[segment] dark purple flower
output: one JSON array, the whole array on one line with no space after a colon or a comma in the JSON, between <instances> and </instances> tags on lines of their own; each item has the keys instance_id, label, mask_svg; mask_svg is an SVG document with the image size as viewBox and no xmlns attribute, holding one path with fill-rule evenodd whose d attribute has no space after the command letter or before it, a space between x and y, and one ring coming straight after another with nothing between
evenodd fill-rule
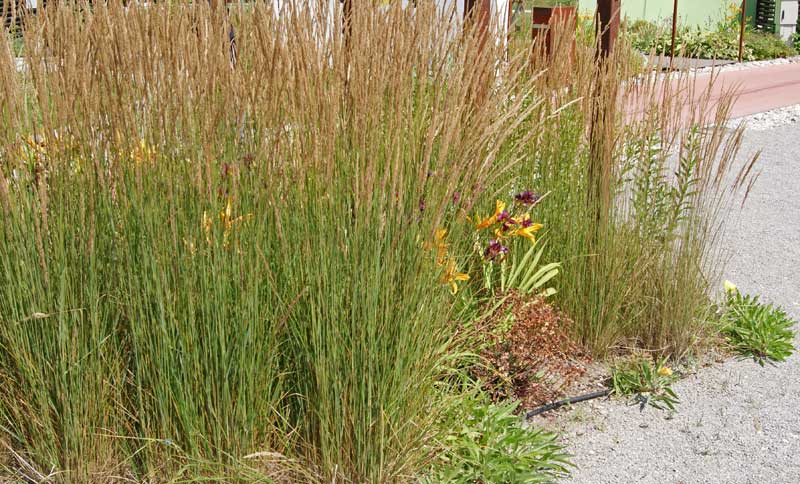
<instances>
[{"instance_id":1,"label":"dark purple flower","mask_svg":"<svg viewBox=\"0 0 800 484\"><path fill-rule=\"evenodd\" d=\"M250 169L253 164L255 159L255 155L252 153L248 153L243 156L242 160L243 164L246 169Z\"/></svg>"},{"instance_id":2,"label":"dark purple flower","mask_svg":"<svg viewBox=\"0 0 800 484\"><path fill-rule=\"evenodd\" d=\"M533 224L532 220L525 218L527 219L522 220L521 225L524 229L525 228L532 226Z\"/></svg>"},{"instance_id":3,"label":"dark purple flower","mask_svg":"<svg viewBox=\"0 0 800 484\"><path fill-rule=\"evenodd\" d=\"M461 196L460 192L454 192L452 196L452 202L455 206L456 205L460 202L460 198Z\"/></svg>"},{"instance_id":4,"label":"dark purple flower","mask_svg":"<svg viewBox=\"0 0 800 484\"><path fill-rule=\"evenodd\" d=\"M504 210L497 215L497 220L499 223L503 223L505 225L510 225L515 224L515 222L508 212Z\"/></svg>"},{"instance_id":5,"label":"dark purple flower","mask_svg":"<svg viewBox=\"0 0 800 484\"><path fill-rule=\"evenodd\" d=\"M520 193L515 196L515 200L520 203L526 205L534 205L539 202L542 197L538 195L531 191L525 191Z\"/></svg>"},{"instance_id":6,"label":"dark purple flower","mask_svg":"<svg viewBox=\"0 0 800 484\"><path fill-rule=\"evenodd\" d=\"M513 219L507 211L503 211L497 215L497 221L502 224L502 230L505 231L511 230L513 226L517 224L517 221Z\"/></svg>"},{"instance_id":7,"label":"dark purple flower","mask_svg":"<svg viewBox=\"0 0 800 484\"><path fill-rule=\"evenodd\" d=\"M489 260L493 260L499 256L508 253L509 250L508 247L502 245L499 240L490 240L489 244L484 253L485 258Z\"/></svg>"}]
</instances>

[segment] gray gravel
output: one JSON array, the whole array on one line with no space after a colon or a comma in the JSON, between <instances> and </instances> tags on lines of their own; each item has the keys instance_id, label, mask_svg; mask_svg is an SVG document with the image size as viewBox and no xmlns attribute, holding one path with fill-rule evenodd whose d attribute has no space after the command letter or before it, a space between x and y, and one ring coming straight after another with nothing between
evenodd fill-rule
<instances>
[{"instance_id":1,"label":"gray gravel","mask_svg":"<svg viewBox=\"0 0 800 484\"><path fill-rule=\"evenodd\" d=\"M630 483L789 484L800 483L800 356L794 355L789 362L776 366L761 367L751 361L730 361L701 370L674 385L682 401L675 415L648 409L642 411L615 401L596 401L573 410L563 417L566 427L565 440L578 468L567 482L593 484ZM744 154L763 149L760 166L763 171L743 211L730 214L725 244L731 258L726 274L743 292L763 294L763 299L782 305L793 318L800 320L800 189L800 125L789 124L767 130L749 131L745 138Z\"/></svg>"},{"instance_id":2,"label":"gray gravel","mask_svg":"<svg viewBox=\"0 0 800 484\"><path fill-rule=\"evenodd\" d=\"M800 105L794 105L762 113L756 114L742 118L738 118L728 121L727 126L733 128L737 127L741 122L745 122L749 131L760 131L771 130L782 127L785 125L800 123ZM800 130L800 125L796 129Z\"/></svg>"},{"instance_id":3,"label":"gray gravel","mask_svg":"<svg viewBox=\"0 0 800 484\"><path fill-rule=\"evenodd\" d=\"M726 64L712 68L715 72L722 72L739 71L759 68L769 66L790 64L800 62L800 56L794 56L787 58L774 59L758 61L752 61L740 63ZM695 70L698 72L710 72L712 69L711 67L704 67Z\"/></svg>"},{"instance_id":4,"label":"gray gravel","mask_svg":"<svg viewBox=\"0 0 800 484\"><path fill-rule=\"evenodd\" d=\"M690 64L695 61L695 67L691 67L686 70L691 73L697 75L709 74L713 73L720 74L720 73L741 71L773 66L800 63L800 56L792 56L794 57L757 61L752 61L740 63L725 60L717 62L706 60L698 60L684 59L684 63ZM681 78L686 75L685 72L677 71L670 73L662 73L661 76L668 76L672 78ZM659 62L668 64L668 57L656 60Z\"/></svg>"}]
</instances>

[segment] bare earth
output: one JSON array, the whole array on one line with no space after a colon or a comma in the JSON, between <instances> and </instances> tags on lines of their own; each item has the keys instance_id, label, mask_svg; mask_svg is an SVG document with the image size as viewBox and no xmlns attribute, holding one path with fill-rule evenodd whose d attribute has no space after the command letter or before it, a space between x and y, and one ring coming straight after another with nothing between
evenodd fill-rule
<instances>
[{"instance_id":1,"label":"bare earth","mask_svg":"<svg viewBox=\"0 0 800 484\"><path fill-rule=\"evenodd\" d=\"M675 415L650 409L643 411L616 401L596 401L574 409L562 418L566 426L565 441L578 467L567 482L586 484L624 483L661 484L669 483L780 484L800 484L800 355L794 355L786 364L762 367L751 361L730 361L700 370L676 384L675 388L682 401ZM780 305L796 320L800 320L800 146L800 124L787 124L773 129L747 132L743 153L751 154L763 148L760 166L762 173L744 209L731 211L724 246L731 257L725 277L737 284L743 293L762 294L762 299Z\"/></svg>"}]
</instances>

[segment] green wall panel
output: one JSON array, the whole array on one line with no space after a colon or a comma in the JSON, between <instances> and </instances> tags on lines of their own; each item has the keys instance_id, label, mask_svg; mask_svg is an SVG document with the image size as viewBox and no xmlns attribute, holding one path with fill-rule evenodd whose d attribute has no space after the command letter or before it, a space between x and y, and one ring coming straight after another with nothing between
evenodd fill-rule
<instances>
[{"instance_id":1,"label":"green wall panel","mask_svg":"<svg viewBox=\"0 0 800 484\"><path fill-rule=\"evenodd\" d=\"M733 2L729 0L679 0L679 20L682 25L689 25L706 26L714 23L722 17L724 9ZM644 19L652 21L657 21L671 18L673 9L673 0L621 0L622 8L622 16L632 19ZM596 8L597 0L580 0L580 5L582 12L591 14ZM756 0L748 0L748 17L752 18L755 11Z\"/></svg>"}]
</instances>

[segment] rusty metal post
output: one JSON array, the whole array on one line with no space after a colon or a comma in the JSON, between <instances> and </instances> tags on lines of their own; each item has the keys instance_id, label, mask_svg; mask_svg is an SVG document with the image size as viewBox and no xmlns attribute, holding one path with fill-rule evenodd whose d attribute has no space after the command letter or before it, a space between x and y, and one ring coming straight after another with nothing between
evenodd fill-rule
<instances>
[{"instance_id":1,"label":"rusty metal post","mask_svg":"<svg viewBox=\"0 0 800 484\"><path fill-rule=\"evenodd\" d=\"M483 46L489 31L491 12L491 0L465 0L465 8L464 13L468 28L476 27L476 31L481 39L481 46Z\"/></svg>"},{"instance_id":2,"label":"rusty metal post","mask_svg":"<svg viewBox=\"0 0 800 484\"><path fill-rule=\"evenodd\" d=\"M343 57L343 65L342 74L344 77L344 94L347 101L347 110L348 121L352 123L352 119L354 111L355 102L350 83L351 66L352 56L352 47L353 17L352 19L353 9L352 0L340 0L342 7L342 15Z\"/></svg>"},{"instance_id":3,"label":"rusty metal post","mask_svg":"<svg viewBox=\"0 0 800 484\"><path fill-rule=\"evenodd\" d=\"M589 221L594 225L593 237L589 241L590 251L599 252L609 218L611 190L611 170L615 138L614 123L619 86L615 82L615 64L610 59L614 51L620 24L620 0L597 0L597 28L600 41L596 71L596 81L593 89L590 134L590 157L588 165L588 188L587 199L589 212L594 220Z\"/></svg>"},{"instance_id":4,"label":"rusty metal post","mask_svg":"<svg viewBox=\"0 0 800 484\"><path fill-rule=\"evenodd\" d=\"M674 62L675 54L675 47L677 32L678 6L678 0L674 0L672 22L671 45L670 66L669 70L672 71Z\"/></svg>"},{"instance_id":5,"label":"rusty metal post","mask_svg":"<svg viewBox=\"0 0 800 484\"><path fill-rule=\"evenodd\" d=\"M477 13L478 17L477 21L479 22L479 30L481 38L481 47L483 47L488 38L489 34L491 18L491 0L479 0Z\"/></svg>"},{"instance_id":6,"label":"rusty metal post","mask_svg":"<svg viewBox=\"0 0 800 484\"><path fill-rule=\"evenodd\" d=\"M598 23L597 28L601 37L600 48L600 58L607 58L614 50L619 31L620 23L620 8L621 0L597 0Z\"/></svg>"},{"instance_id":7,"label":"rusty metal post","mask_svg":"<svg viewBox=\"0 0 800 484\"><path fill-rule=\"evenodd\" d=\"M341 0L342 6L342 13L343 31L345 46L347 50L349 55L350 44L352 35L352 0Z\"/></svg>"},{"instance_id":8,"label":"rusty metal post","mask_svg":"<svg viewBox=\"0 0 800 484\"><path fill-rule=\"evenodd\" d=\"M476 53L478 57L483 56L490 33L491 9L491 0L464 0L464 30L477 36L477 49ZM489 85L488 73L480 72L481 78L477 83L471 97L475 100L476 104L481 104L485 100ZM477 70L483 68L476 65Z\"/></svg>"},{"instance_id":9,"label":"rusty metal post","mask_svg":"<svg viewBox=\"0 0 800 484\"><path fill-rule=\"evenodd\" d=\"M742 4L742 8L740 24L739 48L738 53L738 62L742 63L743 61L744 35L745 31L746 16L747 4L747 0L743 0Z\"/></svg>"},{"instance_id":10,"label":"rusty metal post","mask_svg":"<svg viewBox=\"0 0 800 484\"><path fill-rule=\"evenodd\" d=\"M514 0L509 0L508 5L506 21L506 36L505 51L504 56L506 61L510 60L511 56L512 28L512 20L513 12Z\"/></svg>"}]
</instances>

